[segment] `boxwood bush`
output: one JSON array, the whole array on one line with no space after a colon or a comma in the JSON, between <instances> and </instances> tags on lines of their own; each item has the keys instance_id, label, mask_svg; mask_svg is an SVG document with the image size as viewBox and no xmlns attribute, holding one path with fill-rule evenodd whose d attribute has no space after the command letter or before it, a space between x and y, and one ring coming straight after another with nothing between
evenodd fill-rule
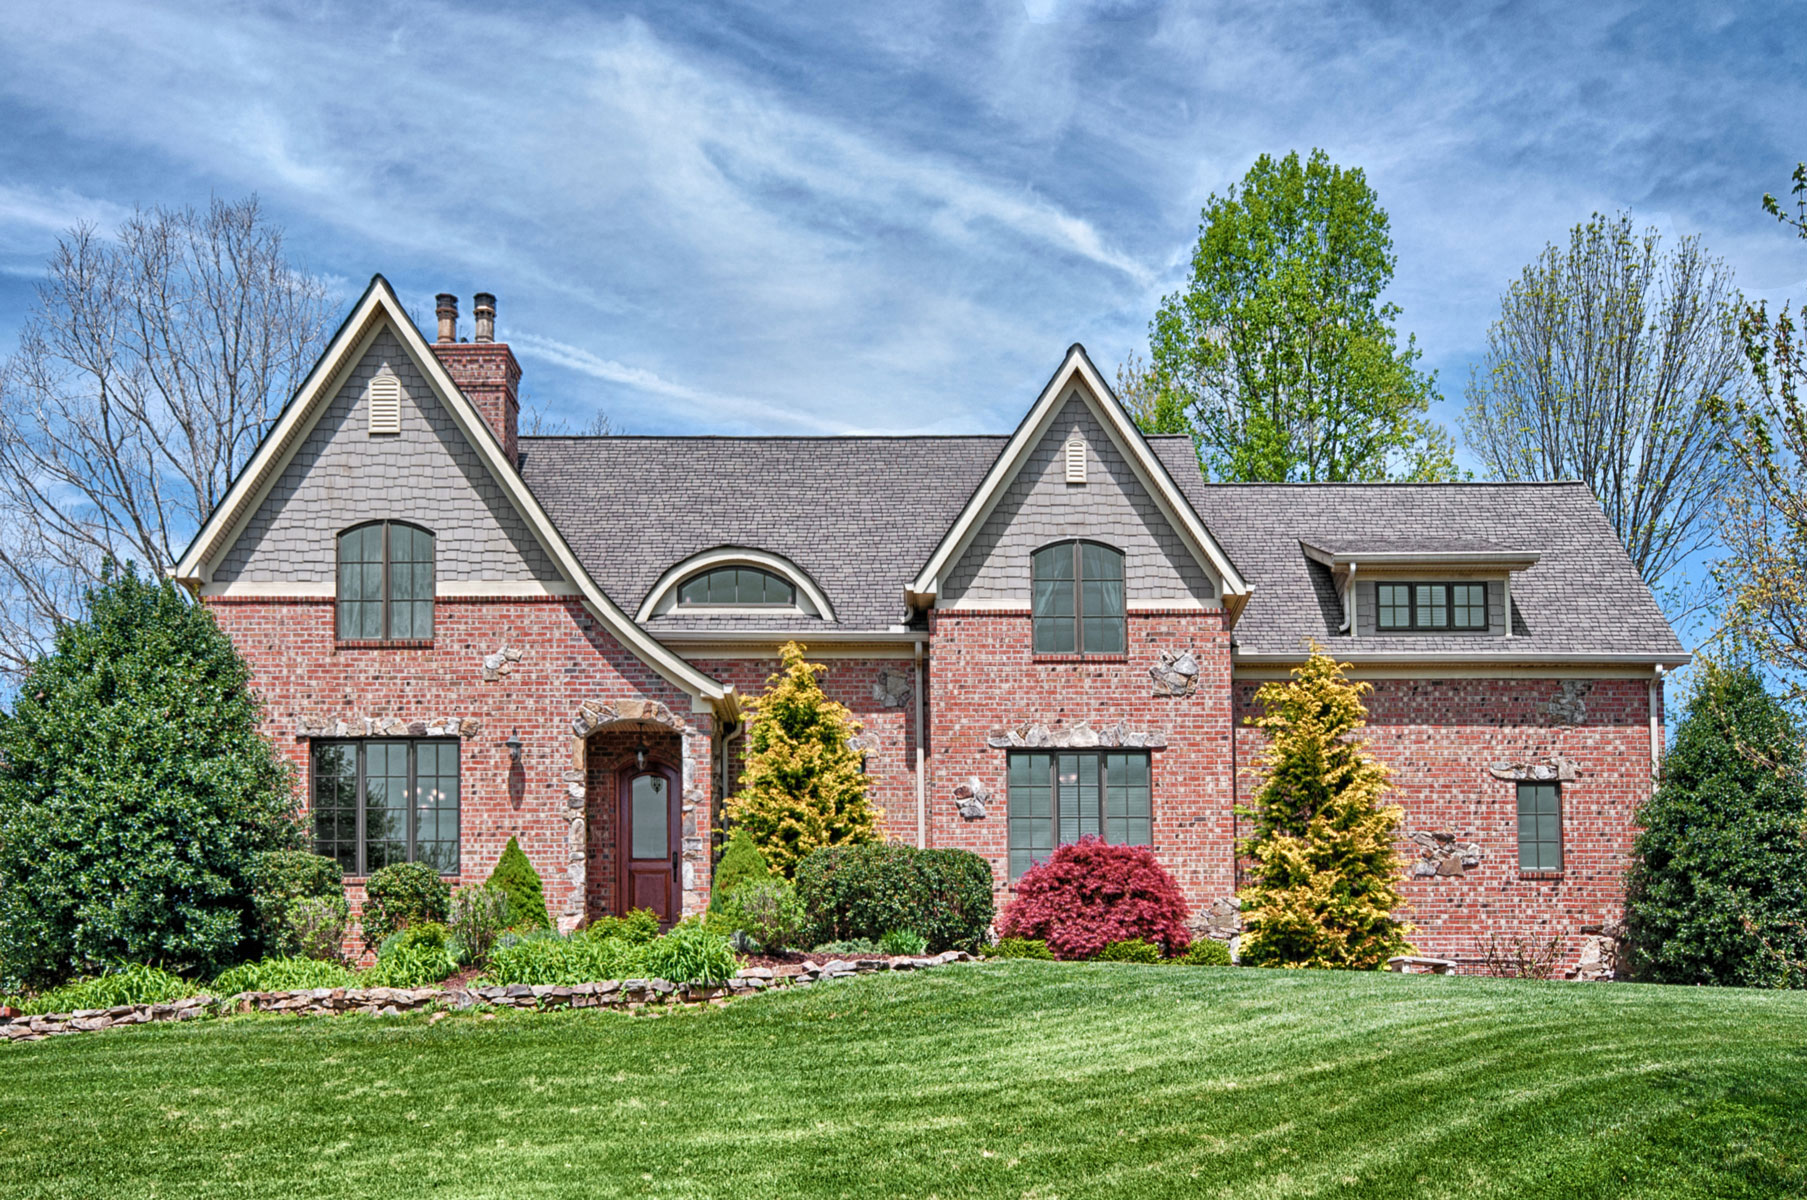
<instances>
[{"instance_id":1,"label":"boxwood bush","mask_svg":"<svg viewBox=\"0 0 1807 1200\"><path fill-rule=\"evenodd\" d=\"M930 952L978 948L993 918L992 877L988 861L969 851L949 849L922 850L898 844L832 846L811 853L796 867L796 886L815 942L860 939L876 941L892 930L908 929L922 935Z\"/></svg>"},{"instance_id":2,"label":"boxwood bush","mask_svg":"<svg viewBox=\"0 0 1807 1200\"><path fill-rule=\"evenodd\" d=\"M1195 966L1229 966L1233 965L1230 949L1225 943L1209 938L1202 937L1194 940L1183 955L1172 961L1182 965Z\"/></svg>"},{"instance_id":3,"label":"boxwood bush","mask_svg":"<svg viewBox=\"0 0 1807 1200\"><path fill-rule=\"evenodd\" d=\"M366 882L366 899L361 917L365 945L375 948L407 926L429 922L443 924L448 918L450 906L449 886L433 867L424 863L399 863L383 867L372 873Z\"/></svg>"},{"instance_id":4,"label":"boxwood bush","mask_svg":"<svg viewBox=\"0 0 1807 1200\"><path fill-rule=\"evenodd\" d=\"M1052 960L1054 956L1045 942L1038 939L1031 939L1012 937L1004 937L997 944L984 951L988 957L1006 959Z\"/></svg>"},{"instance_id":5,"label":"boxwood bush","mask_svg":"<svg viewBox=\"0 0 1807 1200\"><path fill-rule=\"evenodd\" d=\"M1136 938L1111 943L1105 946L1096 956L1097 961L1107 962L1149 964L1161 963L1162 959L1160 947L1144 939Z\"/></svg>"}]
</instances>

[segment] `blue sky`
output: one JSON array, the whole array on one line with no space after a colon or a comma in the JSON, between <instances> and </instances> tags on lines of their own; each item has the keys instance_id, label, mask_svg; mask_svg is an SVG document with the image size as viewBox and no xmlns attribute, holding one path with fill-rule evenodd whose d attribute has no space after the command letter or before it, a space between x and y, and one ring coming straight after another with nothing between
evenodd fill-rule
<instances>
[{"instance_id":1,"label":"blue sky","mask_svg":"<svg viewBox=\"0 0 1807 1200\"><path fill-rule=\"evenodd\" d=\"M577 423L598 406L633 433L1006 431L1075 339L1108 369L1144 340L1157 300L1182 282L1202 203L1240 177L1259 153L1323 147L1337 163L1364 167L1391 217L1399 262L1393 295L1454 404L1507 282L1544 244L1596 209L1624 208L1672 233L1701 233L1753 296L1807 298L1807 251L1757 207L1807 153L1807 26L1773 6L1296 4L1190 7L1129 3L610 5L31 3L7 0L0 80L0 348L9 349L54 236L77 219L111 224L133 207L259 194L305 266L331 280L342 307L380 270L424 319L438 290L493 292L532 400Z\"/></svg>"}]
</instances>

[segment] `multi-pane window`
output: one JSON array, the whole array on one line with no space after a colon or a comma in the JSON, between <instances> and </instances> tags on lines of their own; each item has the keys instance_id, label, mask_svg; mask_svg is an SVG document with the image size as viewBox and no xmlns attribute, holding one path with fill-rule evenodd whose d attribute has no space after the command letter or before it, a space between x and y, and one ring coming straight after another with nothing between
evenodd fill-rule
<instances>
[{"instance_id":1,"label":"multi-pane window","mask_svg":"<svg viewBox=\"0 0 1807 1200\"><path fill-rule=\"evenodd\" d=\"M754 567L736 566L710 570L686 580L679 590L679 603L685 605L772 606L796 606L796 594L793 584L774 573Z\"/></svg>"},{"instance_id":2,"label":"multi-pane window","mask_svg":"<svg viewBox=\"0 0 1807 1200\"><path fill-rule=\"evenodd\" d=\"M1120 655L1126 653L1126 627L1123 558L1121 551L1093 542L1077 541L1053 544L1035 552L1032 559L1033 651L1038 654L1083 654Z\"/></svg>"},{"instance_id":3,"label":"multi-pane window","mask_svg":"<svg viewBox=\"0 0 1807 1200\"><path fill-rule=\"evenodd\" d=\"M1144 845L1152 843L1150 761L1146 751L1099 751L1095 752L1015 752L1009 756L1008 797L1009 870L1012 881L1058 846L1091 834L1113 844Z\"/></svg>"},{"instance_id":4,"label":"multi-pane window","mask_svg":"<svg viewBox=\"0 0 1807 1200\"><path fill-rule=\"evenodd\" d=\"M1562 870L1562 846L1560 792L1558 783L1522 782L1517 785L1518 833L1520 866L1522 871L1553 872Z\"/></svg>"},{"instance_id":5,"label":"multi-pane window","mask_svg":"<svg viewBox=\"0 0 1807 1200\"><path fill-rule=\"evenodd\" d=\"M362 876L390 864L413 861L427 863L443 874L456 874L459 866L459 743L451 740L373 741L315 743L313 748L312 805L316 853L336 859L348 874Z\"/></svg>"},{"instance_id":6,"label":"multi-pane window","mask_svg":"<svg viewBox=\"0 0 1807 1200\"><path fill-rule=\"evenodd\" d=\"M433 635L434 562L434 534L412 525L385 521L366 524L343 532L338 536L337 627L340 641L429 641Z\"/></svg>"},{"instance_id":7,"label":"multi-pane window","mask_svg":"<svg viewBox=\"0 0 1807 1200\"><path fill-rule=\"evenodd\" d=\"M1486 583L1381 583L1377 584L1378 629L1382 631L1462 631L1483 630L1488 627Z\"/></svg>"}]
</instances>

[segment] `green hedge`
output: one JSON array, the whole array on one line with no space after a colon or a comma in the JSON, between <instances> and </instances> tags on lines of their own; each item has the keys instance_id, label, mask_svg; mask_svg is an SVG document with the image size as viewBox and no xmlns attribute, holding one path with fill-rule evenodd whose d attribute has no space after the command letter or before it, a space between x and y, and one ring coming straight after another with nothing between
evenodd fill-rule
<instances>
[{"instance_id":1,"label":"green hedge","mask_svg":"<svg viewBox=\"0 0 1807 1200\"><path fill-rule=\"evenodd\" d=\"M988 861L969 851L949 849L922 850L898 844L833 846L810 853L796 868L796 888L810 925L808 941L822 942L858 939L877 941L893 930L911 930L923 936L930 952L979 947L993 918L992 877Z\"/></svg>"}]
</instances>

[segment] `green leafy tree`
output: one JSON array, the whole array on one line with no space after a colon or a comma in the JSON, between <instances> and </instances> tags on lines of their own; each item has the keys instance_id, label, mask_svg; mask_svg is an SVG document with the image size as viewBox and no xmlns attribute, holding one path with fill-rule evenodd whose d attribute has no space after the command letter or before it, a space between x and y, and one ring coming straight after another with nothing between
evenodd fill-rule
<instances>
[{"instance_id":1,"label":"green leafy tree","mask_svg":"<svg viewBox=\"0 0 1807 1200\"><path fill-rule=\"evenodd\" d=\"M1414 339L1399 348L1394 327L1400 309L1381 300L1395 267L1387 218L1361 170L1340 168L1315 149L1309 158L1260 156L1241 183L1207 202L1187 288L1164 298L1150 328L1154 394L1134 410L1148 432L1191 431L1206 475L1227 481L1437 480L1455 475L1452 442L1426 415L1435 393L1434 376L1420 372Z\"/></svg>"},{"instance_id":2,"label":"green leafy tree","mask_svg":"<svg viewBox=\"0 0 1807 1200\"><path fill-rule=\"evenodd\" d=\"M1252 862L1253 883L1242 891L1244 924L1239 957L1248 965L1361 969L1378 969L1393 955L1409 953L1408 925L1396 915L1405 902L1399 886L1405 867L1398 850L1403 809L1381 803L1389 788L1387 768L1369 754L1359 736L1367 714L1361 700L1370 685L1348 681L1335 659L1316 648L1307 662L1293 671L1291 681L1265 684L1255 696L1264 713L1247 719L1269 736L1259 764L1265 779L1251 806L1237 811L1252 820L1253 832L1238 847Z\"/></svg>"},{"instance_id":3,"label":"green leafy tree","mask_svg":"<svg viewBox=\"0 0 1807 1200\"><path fill-rule=\"evenodd\" d=\"M490 886L498 888L507 896L507 927L513 929L547 928L551 925L544 897L542 880L519 845L516 838L511 836L486 882Z\"/></svg>"},{"instance_id":4,"label":"green leafy tree","mask_svg":"<svg viewBox=\"0 0 1807 1200\"><path fill-rule=\"evenodd\" d=\"M769 678L766 693L748 701L747 761L740 780L741 790L726 801L726 816L735 827L746 831L775 871L788 878L808 853L825 846L878 842L878 808L867 799L868 782L859 755L849 742L861 727L846 707L824 695L818 679L827 667L805 661L803 646L791 641L782 648L781 670Z\"/></svg>"},{"instance_id":5,"label":"green leafy tree","mask_svg":"<svg viewBox=\"0 0 1807 1200\"><path fill-rule=\"evenodd\" d=\"M260 941L255 898L260 853L300 845L291 774L259 731L260 705L249 689L250 670L208 612L169 585L110 568L86 597L87 618L62 625L50 652L29 667L10 713L0 714L0 962L22 977L44 982L121 960L210 976L256 950Z\"/></svg>"},{"instance_id":6,"label":"green leafy tree","mask_svg":"<svg viewBox=\"0 0 1807 1200\"><path fill-rule=\"evenodd\" d=\"M1659 786L1638 813L1639 833L1627 882L1626 923L1634 977L1652 982L1801 988L1807 985L1807 779L1804 775L1801 730L1783 704L1768 693L1755 669L1708 664L1680 725Z\"/></svg>"}]
</instances>

